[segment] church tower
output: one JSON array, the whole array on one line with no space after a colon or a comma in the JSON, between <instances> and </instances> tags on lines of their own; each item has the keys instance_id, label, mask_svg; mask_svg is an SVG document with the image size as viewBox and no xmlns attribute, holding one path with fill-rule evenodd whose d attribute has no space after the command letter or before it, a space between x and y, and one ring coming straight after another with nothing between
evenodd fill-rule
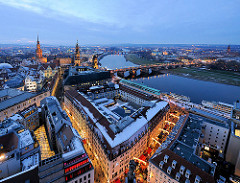
<instances>
[{"instance_id":1,"label":"church tower","mask_svg":"<svg viewBox=\"0 0 240 183\"><path fill-rule=\"evenodd\" d=\"M38 37L37 35L37 42L36 55L36 59L40 59L44 56L42 56L42 51L40 47L39 35Z\"/></svg>"},{"instance_id":2,"label":"church tower","mask_svg":"<svg viewBox=\"0 0 240 183\"><path fill-rule=\"evenodd\" d=\"M40 48L40 44L39 37L37 34L37 40L36 55L36 59L38 62L45 63L47 62L47 58L43 57L42 54L42 49Z\"/></svg>"},{"instance_id":3,"label":"church tower","mask_svg":"<svg viewBox=\"0 0 240 183\"><path fill-rule=\"evenodd\" d=\"M99 69L98 62L98 57L99 56L95 55L93 57L93 62L94 66L93 66L95 69Z\"/></svg>"},{"instance_id":4,"label":"church tower","mask_svg":"<svg viewBox=\"0 0 240 183\"><path fill-rule=\"evenodd\" d=\"M80 51L78 43L78 39L77 42L75 50L74 64L75 66L77 66L75 65L80 66L81 62L80 57Z\"/></svg>"}]
</instances>

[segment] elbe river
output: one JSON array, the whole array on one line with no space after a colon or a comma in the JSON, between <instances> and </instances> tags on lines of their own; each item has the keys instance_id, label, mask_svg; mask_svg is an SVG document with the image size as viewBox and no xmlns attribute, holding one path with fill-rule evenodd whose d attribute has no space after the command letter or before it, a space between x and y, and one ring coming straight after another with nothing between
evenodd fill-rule
<instances>
[{"instance_id":1,"label":"elbe river","mask_svg":"<svg viewBox=\"0 0 240 183\"><path fill-rule=\"evenodd\" d=\"M143 84L147 86L152 87L158 89L163 92L170 92L190 97L191 101L197 103L201 103L202 100L215 101L219 101L231 104L237 100L240 100L240 87L236 86L217 83L187 78L169 74L165 74L163 75L153 76L145 78L131 79L132 81ZM101 66L109 69L122 68L131 66L135 66L135 64L125 60L124 56L120 55L107 55L99 62L103 65Z\"/></svg>"}]
</instances>

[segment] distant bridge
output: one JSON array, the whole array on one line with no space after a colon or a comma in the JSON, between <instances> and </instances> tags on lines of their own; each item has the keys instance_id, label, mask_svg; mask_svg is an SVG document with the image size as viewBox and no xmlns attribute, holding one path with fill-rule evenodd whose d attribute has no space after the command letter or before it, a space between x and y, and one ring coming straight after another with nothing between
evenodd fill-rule
<instances>
[{"instance_id":1,"label":"distant bridge","mask_svg":"<svg viewBox=\"0 0 240 183\"><path fill-rule=\"evenodd\" d=\"M125 55L128 53L121 51L110 51L112 52L107 52L102 54L98 54L98 61L99 61L105 57L105 56L110 55Z\"/></svg>"},{"instance_id":2,"label":"distant bridge","mask_svg":"<svg viewBox=\"0 0 240 183\"><path fill-rule=\"evenodd\" d=\"M166 63L147 65L139 65L126 68L119 68L113 69L109 72L113 73L117 73L118 76L125 78L132 76L134 77L137 76L144 76L161 74L161 70L165 70L171 68L171 69L174 68L181 66L195 66L198 64L191 62L193 63L183 63L180 62L176 63Z\"/></svg>"}]
</instances>

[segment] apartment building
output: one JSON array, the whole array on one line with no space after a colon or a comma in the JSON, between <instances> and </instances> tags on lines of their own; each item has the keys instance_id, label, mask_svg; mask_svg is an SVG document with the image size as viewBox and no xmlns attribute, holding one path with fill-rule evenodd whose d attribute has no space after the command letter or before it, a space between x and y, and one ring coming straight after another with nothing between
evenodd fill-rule
<instances>
[{"instance_id":1,"label":"apartment building","mask_svg":"<svg viewBox=\"0 0 240 183\"><path fill-rule=\"evenodd\" d=\"M16 113L17 113L34 104L36 104L36 106L40 106L40 101L44 98L50 96L50 92L48 91L44 91L36 93L30 92L26 92L15 89L7 88L9 89L0 90L0 96L1 100L0 105L0 121L2 121L5 119L10 117Z\"/></svg>"},{"instance_id":2,"label":"apartment building","mask_svg":"<svg viewBox=\"0 0 240 183\"><path fill-rule=\"evenodd\" d=\"M47 131L48 136L53 149L56 155L55 157L51 157L41 162L40 170L39 174L40 178L40 182L45 183L49 181L50 177L55 177L53 182L58 182L63 180L66 182L74 183L79 182L94 183L94 169L90 160L82 144L81 138L76 130L72 126L71 122L66 113L62 110L60 105L57 99L53 97L48 97L42 100L41 103L42 113L46 123ZM49 174L48 170L46 169L56 167L54 170L58 171L58 173L53 172Z\"/></svg>"},{"instance_id":3,"label":"apartment building","mask_svg":"<svg viewBox=\"0 0 240 183\"><path fill-rule=\"evenodd\" d=\"M111 182L124 175L128 168L129 162L132 158L137 158L146 150L150 135L155 128L161 121L168 111L169 107L168 103L158 100L149 101L141 106L135 100L135 104L133 107L128 101L116 100L109 98L93 98L91 94L86 94L73 90L65 91L64 104L65 109L72 120L73 125L85 140L88 145L88 152L92 152L95 157L99 162L99 165L104 173L106 181ZM138 99L139 91L135 97ZM119 94L121 91L120 87Z\"/></svg>"}]
</instances>

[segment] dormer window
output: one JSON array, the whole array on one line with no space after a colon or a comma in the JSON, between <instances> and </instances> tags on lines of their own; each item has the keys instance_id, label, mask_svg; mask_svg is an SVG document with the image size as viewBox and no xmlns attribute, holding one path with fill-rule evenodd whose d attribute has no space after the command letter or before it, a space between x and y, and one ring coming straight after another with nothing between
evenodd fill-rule
<instances>
[{"instance_id":1,"label":"dormer window","mask_svg":"<svg viewBox=\"0 0 240 183\"><path fill-rule=\"evenodd\" d=\"M159 164L159 166L162 170L164 163L162 160Z\"/></svg>"},{"instance_id":2,"label":"dormer window","mask_svg":"<svg viewBox=\"0 0 240 183\"><path fill-rule=\"evenodd\" d=\"M181 175L178 171L176 174L176 177L175 177L177 181L179 181L181 177Z\"/></svg>"},{"instance_id":3,"label":"dormer window","mask_svg":"<svg viewBox=\"0 0 240 183\"><path fill-rule=\"evenodd\" d=\"M185 175L185 176L188 180L191 174L191 171L188 169L187 168Z\"/></svg>"},{"instance_id":4,"label":"dormer window","mask_svg":"<svg viewBox=\"0 0 240 183\"><path fill-rule=\"evenodd\" d=\"M181 165L180 170L180 174L182 174L183 176L185 169L185 167Z\"/></svg>"},{"instance_id":5,"label":"dormer window","mask_svg":"<svg viewBox=\"0 0 240 183\"><path fill-rule=\"evenodd\" d=\"M176 167L177 161L175 160L173 160L172 164L172 168L175 169Z\"/></svg>"},{"instance_id":6,"label":"dormer window","mask_svg":"<svg viewBox=\"0 0 240 183\"><path fill-rule=\"evenodd\" d=\"M167 170L167 172L170 176L172 169L173 168L169 166Z\"/></svg>"},{"instance_id":7,"label":"dormer window","mask_svg":"<svg viewBox=\"0 0 240 183\"><path fill-rule=\"evenodd\" d=\"M169 158L168 154L167 156L166 154L164 157L164 161L166 164Z\"/></svg>"},{"instance_id":8,"label":"dormer window","mask_svg":"<svg viewBox=\"0 0 240 183\"><path fill-rule=\"evenodd\" d=\"M201 179L201 177L197 175L196 174L195 182L193 183L200 183Z\"/></svg>"}]
</instances>

